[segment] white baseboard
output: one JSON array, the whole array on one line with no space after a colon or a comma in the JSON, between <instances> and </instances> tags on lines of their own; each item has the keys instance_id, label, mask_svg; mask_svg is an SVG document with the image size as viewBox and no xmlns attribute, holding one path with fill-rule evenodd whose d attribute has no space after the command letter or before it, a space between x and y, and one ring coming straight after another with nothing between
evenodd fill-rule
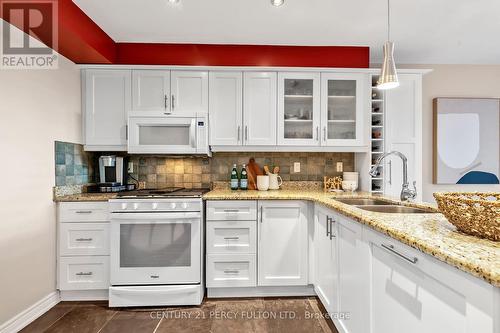
<instances>
[{"instance_id":1,"label":"white baseboard","mask_svg":"<svg viewBox=\"0 0 500 333\"><path fill-rule=\"evenodd\" d=\"M0 333L15 333L19 331L52 308L54 306L60 302L60 297L58 291L54 291L23 311L12 318L6 322L0 325Z\"/></svg>"},{"instance_id":2,"label":"white baseboard","mask_svg":"<svg viewBox=\"0 0 500 333\"><path fill-rule=\"evenodd\" d=\"M213 288L207 288L207 298L222 298L245 297L275 297L298 296L315 296L316 294L312 285L306 286L284 286L252 287L235 287Z\"/></svg>"}]
</instances>

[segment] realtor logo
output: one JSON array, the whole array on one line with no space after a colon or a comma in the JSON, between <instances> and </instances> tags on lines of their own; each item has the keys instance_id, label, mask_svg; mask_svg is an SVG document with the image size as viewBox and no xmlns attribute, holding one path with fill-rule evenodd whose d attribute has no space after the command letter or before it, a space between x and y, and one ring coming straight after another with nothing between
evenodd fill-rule
<instances>
[{"instance_id":1,"label":"realtor logo","mask_svg":"<svg viewBox=\"0 0 500 333\"><path fill-rule=\"evenodd\" d=\"M1 57L0 68L5 69L57 69L58 54L53 50L57 50L58 35L57 22L58 15L57 8L57 0L0 0L0 6L1 16L4 20L1 29Z\"/></svg>"}]
</instances>

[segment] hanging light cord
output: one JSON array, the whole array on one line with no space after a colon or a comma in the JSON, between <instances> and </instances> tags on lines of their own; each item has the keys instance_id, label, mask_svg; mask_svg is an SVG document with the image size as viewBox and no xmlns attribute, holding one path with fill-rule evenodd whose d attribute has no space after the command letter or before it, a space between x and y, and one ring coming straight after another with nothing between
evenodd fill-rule
<instances>
[{"instance_id":1,"label":"hanging light cord","mask_svg":"<svg viewBox=\"0 0 500 333\"><path fill-rule=\"evenodd\" d=\"M390 0L387 0L387 25L388 29L387 33L388 39L386 40L390 41Z\"/></svg>"}]
</instances>

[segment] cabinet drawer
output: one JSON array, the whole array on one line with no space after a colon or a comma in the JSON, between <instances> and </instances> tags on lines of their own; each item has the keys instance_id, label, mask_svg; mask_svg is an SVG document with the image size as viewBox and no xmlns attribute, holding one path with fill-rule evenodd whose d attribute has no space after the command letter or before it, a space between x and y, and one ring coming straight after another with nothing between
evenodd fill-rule
<instances>
[{"instance_id":1,"label":"cabinet drawer","mask_svg":"<svg viewBox=\"0 0 500 333\"><path fill-rule=\"evenodd\" d=\"M257 205L256 201L252 200L243 200L239 201L207 201L207 220L257 220Z\"/></svg>"},{"instance_id":2,"label":"cabinet drawer","mask_svg":"<svg viewBox=\"0 0 500 333\"><path fill-rule=\"evenodd\" d=\"M59 204L59 222L105 222L109 221L109 213L108 202L64 202Z\"/></svg>"},{"instance_id":3,"label":"cabinet drawer","mask_svg":"<svg viewBox=\"0 0 500 333\"><path fill-rule=\"evenodd\" d=\"M208 221L206 226L207 230L207 254L239 253L256 254L256 221Z\"/></svg>"},{"instance_id":4,"label":"cabinet drawer","mask_svg":"<svg viewBox=\"0 0 500 333\"><path fill-rule=\"evenodd\" d=\"M60 257L59 266L59 290L77 290L100 289L107 289L109 286L109 256L91 256L87 257Z\"/></svg>"},{"instance_id":5,"label":"cabinet drawer","mask_svg":"<svg viewBox=\"0 0 500 333\"><path fill-rule=\"evenodd\" d=\"M61 223L59 226L59 253L61 256L84 255L109 255L109 245L110 241L109 236L109 223Z\"/></svg>"},{"instance_id":6,"label":"cabinet drawer","mask_svg":"<svg viewBox=\"0 0 500 333\"><path fill-rule=\"evenodd\" d=\"M222 254L218 255L207 255L206 282L207 287L252 287L256 286L256 257L253 253L249 255L245 254Z\"/></svg>"}]
</instances>

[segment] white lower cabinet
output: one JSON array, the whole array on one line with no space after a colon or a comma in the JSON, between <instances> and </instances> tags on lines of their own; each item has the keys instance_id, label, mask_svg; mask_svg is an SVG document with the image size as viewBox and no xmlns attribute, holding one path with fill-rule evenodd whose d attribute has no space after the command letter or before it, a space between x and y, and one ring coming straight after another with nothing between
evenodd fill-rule
<instances>
[{"instance_id":1,"label":"white lower cabinet","mask_svg":"<svg viewBox=\"0 0 500 333\"><path fill-rule=\"evenodd\" d=\"M270 201L259 201L258 242L258 282L259 286L295 286L308 284L308 226L307 204L301 201L282 200L280 201L268 200Z\"/></svg>"},{"instance_id":2,"label":"white lower cabinet","mask_svg":"<svg viewBox=\"0 0 500 333\"><path fill-rule=\"evenodd\" d=\"M500 326L498 310L499 300L499 290L491 285L454 268L390 238L370 230L366 230L366 237L369 243L371 256L370 289L372 333L410 332L434 332L445 333L468 332L472 333L479 332L490 333L499 332Z\"/></svg>"},{"instance_id":3,"label":"white lower cabinet","mask_svg":"<svg viewBox=\"0 0 500 333\"><path fill-rule=\"evenodd\" d=\"M63 202L58 204L58 228L57 287L61 292L61 300L89 300L105 298L108 292L109 284L109 263L110 245L109 222L109 208L107 202Z\"/></svg>"},{"instance_id":4,"label":"white lower cabinet","mask_svg":"<svg viewBox=\"0 0 500 333\"><path fill-rule=\"evenodd\" d=\"M332 211L317 205L315 208L315 224L314 237L315 249L314 253L315 261L315 276L314 289L328 313L335 313L339 312L338 287L338 270L337 247L338 238L336 237L338 233L337 228L332 219L334 215Z\"/></svg>"},{"instance_id":5,"label":"white lower cabinet","mask_svg":"<svg viewBox=\"0 0 500 333\"><path fill-rule=\"evenodd\" d=\"M207 257L207 269L206 273L207 281L206 283L208 288L215 287L256 287L256 258L255 254L209 254Z\"/></svg>"}]
</instances>

